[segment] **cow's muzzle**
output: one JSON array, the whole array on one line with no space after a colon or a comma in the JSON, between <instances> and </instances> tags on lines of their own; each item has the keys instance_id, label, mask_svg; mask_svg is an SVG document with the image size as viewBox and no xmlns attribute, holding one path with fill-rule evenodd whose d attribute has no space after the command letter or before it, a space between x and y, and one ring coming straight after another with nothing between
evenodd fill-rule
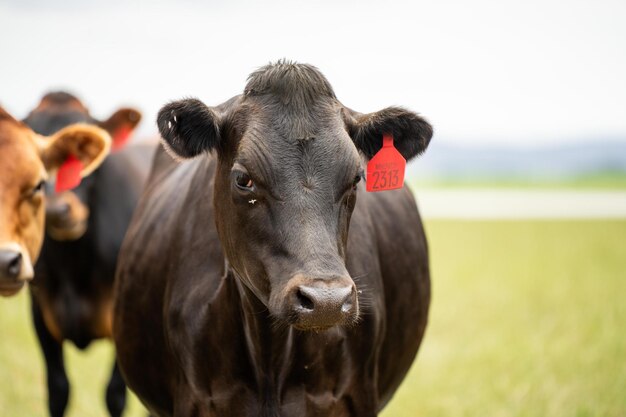
<instances>
[{"instance_id":1,"label":"cow's muzzle","mask_svg":"<svg viewBox=\"0 0 626 417\"><path fill-rule=\"evenodd\" d=\"M2 248L0 251L0 296L10 296L16 294L24 286L25 282L33 278L33 273L32 266L28 257L25 257L21 251L11 248Z\"/></svg>"},{"instance_id":2,"label":"cow's muzzle","mask_svg":"<svg viewBox=\"0 0 626 417\"><path fill-rule=\"evenodd\" d=\"M58 241L72 241L81 238L86 232L88 225L89 208L81 202L79 198L72 192L66 192L61 194L50 197L46 207L46 230L51 238Z\"/></svg>"},{"instance_id":3,"label":"cow's muzzle","mask_svg":"<svg viewBox=\"0 0 626 417\"><path fill-rule=\"evenodd\" d=\"M350 276L342 276L326 278L313 278L301 276L296 276L290 282L287 289L286 306L290 324L300 330L322 330L336 326L349 325L356 321L359 308L355 285Z\"/></svg>"}]
</instances>

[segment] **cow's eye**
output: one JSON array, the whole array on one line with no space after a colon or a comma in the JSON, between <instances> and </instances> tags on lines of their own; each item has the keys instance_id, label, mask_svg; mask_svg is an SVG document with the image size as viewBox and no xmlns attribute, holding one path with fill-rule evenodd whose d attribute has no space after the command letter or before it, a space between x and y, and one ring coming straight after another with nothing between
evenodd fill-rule
<instances>
[{"instance_id":1,"label":"cow's eye","mask_svg":"<svg viewBox=\"0 0 626 417\"><path fill-rule=\"evenodd\" d=\"M241 172L236 175L235 180L237 187L243 190L250 190L253 188L254 184L252 180L248 174Z\"/></svg>"},{"instance_id":2,"label":"cow's eye","mask_svg":"<svg viewBox=\"0 0 626 417\"><path fill-rule=\"evenodd\" d=\"M45 180L41 180L32 190L32 195L34 195L38 194L44 190L46 184Z\"/></svg>"},{"instance_id":3,"label":"cow's eye","mask_svg":"<svg viewBox=\"0 0 626 417\"><path fill-rule=\"evenodd\" d=\"M353 180L353 182L352 186L353 190L356 190L357 188L358 183L361 181L363 175L359 174L358 175L357 174Z\"/></svg>"}]
</instances>

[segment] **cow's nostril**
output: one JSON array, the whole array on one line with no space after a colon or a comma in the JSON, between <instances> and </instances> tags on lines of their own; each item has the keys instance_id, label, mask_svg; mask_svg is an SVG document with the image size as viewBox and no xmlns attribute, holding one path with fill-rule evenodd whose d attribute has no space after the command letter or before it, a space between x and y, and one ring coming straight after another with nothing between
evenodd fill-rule
<instances>
[{"instance_id":1,"label":"cow's nostril","mask_svg":"<svg viewBox=\"0 0 626 417\"><path fill-rule=\"evenodd\" d=\"M46 210L47 210L47 214L50 215L58 217L63 217L69 215L71 211L71 207L69 203L63 202L61 203L53 204L49 204Z\"/></svg>"},{"instance_id":2,"label":"cow's nostril","mask_svg":"<svg viewBox=\"0 0 626 417\"><path fill-rule=\"evenodd\" d=\"M299 288L296 293L296 297L301 307L308 310L313 310L314 308L314 304L311 298L310 298L305 294L304 294L300 288Z\"/></svg>"},{"instance_id":3,"label":"cow's nostril","mask_svg":"<svg viewBox=\"0 0 626 417\"><path fill-rule=\"evenodd\" d=\"M353 307L352 294L349 294L346 298L343 304L341 309L343 313L349 313L352 309Z\"/></svg>"},{"instance_id":4,"label":"cow's nostril","mask_svg":"<svg viewBox=\"0 0 626 417\"><path fill-rule=\"evenodd\" d=\"M8 273L11 277L15 277L19 276L22 264L22 256L19 252L16 257L9 262L7 271Z\"/></svg>"},{"instance_id":5,"label":"cow's nostril","mask_svg":"<svg viewBox=\"0 0 626 417\"><path fill-rule=\"evenodd\" d=\"M11 250L5 251L0 251L0 276L4 275L6 277L12 279L16 279L20 274L22 266L22 256L20 252L15 251Z\"/></svg>"}]
</instances>

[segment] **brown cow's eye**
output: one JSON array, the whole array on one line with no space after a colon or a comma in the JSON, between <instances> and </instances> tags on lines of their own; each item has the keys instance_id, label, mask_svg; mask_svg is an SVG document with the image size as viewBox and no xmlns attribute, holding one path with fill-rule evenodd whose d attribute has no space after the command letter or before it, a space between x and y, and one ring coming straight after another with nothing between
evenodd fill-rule
<instances>
[{"instance_id":1,"label":"brown cow's eye","mask_svg":"<svg viewBox=\"0 0 626 417\"><path fill-rule=\"evenodd\" d=\"M32 193L34 195L44 190L46 184L45 180L42 180L33 188Z\"/></svg>"},{"instance_id":2,"label":"brown cow's eye","mask_svg":"<svg viewBox=\"0 0 626 417\"><path fill-rule=\"evenodd\" d=\"M238 188L245 190L250 190L252 189L254 184L252 180L248 174L244 173L238 173L236 176L236 184Z\"/></svg>"}]
</instances>

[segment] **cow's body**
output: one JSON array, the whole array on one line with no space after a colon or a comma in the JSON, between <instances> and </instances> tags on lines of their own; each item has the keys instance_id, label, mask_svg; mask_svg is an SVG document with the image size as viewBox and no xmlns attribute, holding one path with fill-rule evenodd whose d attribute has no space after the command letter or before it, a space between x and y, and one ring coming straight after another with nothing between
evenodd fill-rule
<instances>
[{"instance_id":1,"label":"cow's body","mask_svg":"<svg viewBox=\"0 0 626 417\"><path fill-rule=\"evenodd\" d=\"M46 234L39 260L35 265L35 279L31 288L35 321L43 319L49 332L58 341L69 340L82 349L95 339L112 337L112 294L116 264L121 244L148 172L152 147L128 147L121 151L110 155L96 171L75 192L83 192L89 213L87 230L77 240L59 241Z\"/></svg>"},{"instance_id":2,"label":"cow's body","mask_svg":"<svg viewBox=\"0 0 626 417\"><path fill-rule=\"evenodd\" d=\"M50 196L53 202L47 213L47 230L39 260L35 265L35 278L31 287L32 311L35 328L46 361L50 412L51 416L63 416L67 404L69 393L69 384L63 364L63 341L70 341L82 350L94 340L112 337L113 285L117 260L121 244L148 172L154 145L128 146L110 155L92 175L70 192ZM86 122L95 123L77 98L64 93L52 93L43 98L42 104L25 119L33 128L43 132L57 129L69 120L82 118ZM111 416L121 415L125 402L125 385L115 365L105 396ZM78 233L74 232L77 228L66 226L80 222L71 220L73 210L85 215ZM139 121L136 116L133 126Z\"/></svg>"},{"instance_id":3,"label":"cow's body","mask_svg":"<svg viewBox=\"0 0 626 417\"><path fill-rule=\"evenodd\" d=\"M410 367L420 344L427 321L430 292L427 244L414 199L407 189L367 195L359 185L359 198L352 216L345 255L345 265L359 292L360 318L356 324L337 326L309 331L301 330L278 319L250 286L242 282L225 257L224 238L215 226L220 224L215 198L229 198L216 190L220 180L220 159L211 153L177 164L162 150L157 155L149 181L135 214L123 247L117 276L114 332L120 366L128 384L156 416L375 416L391 397ZM248 200L251 208L265 202Z\"/></svg>"}]
</instances>

